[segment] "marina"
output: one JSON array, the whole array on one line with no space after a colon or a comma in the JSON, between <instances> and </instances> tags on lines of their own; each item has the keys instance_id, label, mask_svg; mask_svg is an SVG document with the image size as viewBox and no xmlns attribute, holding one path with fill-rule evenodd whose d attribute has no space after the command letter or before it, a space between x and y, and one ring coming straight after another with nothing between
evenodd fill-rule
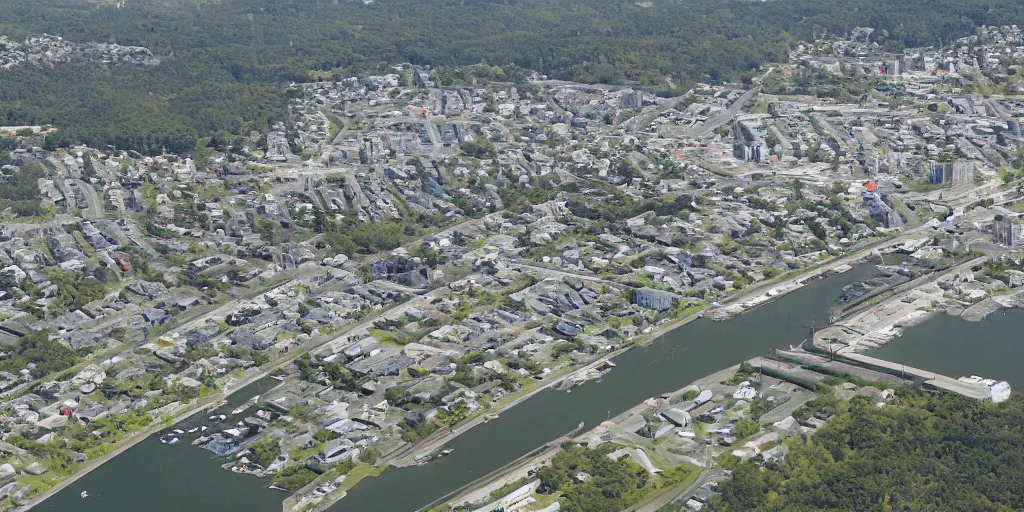
<instances>
[{"instance_id":1,"label":"marina","mask_svg":"<svg viewBox=\"0 0 1024 512\"><path fill-rule=\"evenodd\" d=\"M651 344L619 355L599 380L585 380L567 393L545 391L460 436L430 457L429 463L400 469L390 468L377 477L363 480L329 510L416 510L449 491L492 472L577 426L581 420L592 427L648 398L676 389L711 372L778 349L787 349L808 338L810 325L823 325L831 318L831 309L847 285L869 278L876 272L872 265L861 265L848 272L809 282L806 286L724 322L698 320L655 339ZM36 510L63 510L73 500L77 511L108 510L78 496L83 487L103 493L105 503L122 500L109 494L127 479L137 488L167 496L167 503L152 510L170 512L185 509L202 512L220 510L205 502L166 491L179 478L161 479L163 471L189 475L199 471L207 480L197 487L199 495L249 503L245 510L279 511L281 495L268 488L266 481L222 469L207 453L192 446L164 447L153 437L81 480L82 485L62 492ZM870 356L901 364L910 364L942 374L985 377L1024 386L1011 370L1021 360L1012 333L1024 325L1024 310L1008 310L975 323L941 314L909 329L896 341L870 352ZM196 426L179 426L194 445L211 431L188 432ZM972 350L967 357L961 357L963 339L974 339L983 350ZM148 469L138 461L159 456L161 470ZM229 419L225 412L201 417L205 424ZM236 397L225 408L234 409L249 402L250 397ZM1014 356L998 358L998 349ZM407 490L402 493L390 492L397 486ZM708 399L697 395L695 402Z\"/></svg>"},{"instance_id":2,"label":"marina","mask_svg":"<svg viewBox=\"0 0 1024 512\"><path fill-rule=\"evenodd\" d=\"M576 387L572 394L546 390L502 413L500 417L472 429L445 445L451 454L422 466L386 469L379 477L364 479L329 510L414 510L494 470L577 427L581 421L591 426L635 405L639 401L678 387L716 370L765 353L770 349L796 345L807 336L807 325L824 323L843 286L875 273L872 266L859 266L848 272L809 282L806 286L724 322L699 319L657 338L648 346L635 348L615 358L614 369L603 376L603 383L589 382ZM249 511L281 511L281 494L267 488L267 481L221 469L223 461L211 460L209 453L187 443L172 447L161 445L155 436L79 480L82 486L103 494L103 501L80 500L78 490L66 489L40 505L34 510L105 512L131 506L148 495L162 497L154 502L152 512L220 512L215 503L239 503L238 509ZM279 383L271 379L260 388L238 393L219 411L199 418L225 414ZM180 493L173 490L185 484L196 492ZM124 485L133 488L131 493L117 493ZM148 460L160 460L157 468L148 464ZM200 482L192 480L197 474L206 477Z\"/></svg>"}]
</instances>

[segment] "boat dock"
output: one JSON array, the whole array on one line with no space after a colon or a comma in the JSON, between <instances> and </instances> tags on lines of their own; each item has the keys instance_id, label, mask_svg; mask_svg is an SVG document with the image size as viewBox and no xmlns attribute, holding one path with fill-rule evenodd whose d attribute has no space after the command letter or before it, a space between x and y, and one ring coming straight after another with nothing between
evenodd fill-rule
<instances>
[{"instance_id":1,"label":"boat dock","mask_svg":"<svg viewBox=\"0 0 1024 512\"><path fill-rule=\"evenodd\" d=\"M925 370L884 360L858 353L844 353L836 357L856 365L904 377L911 380L922 381L926 387L954 392L968 397L983 400L988 399L998 403L1009 397L1011 387L1005 381L997 383L978 378L957 379Z\"/></svg>"}]
</instances>

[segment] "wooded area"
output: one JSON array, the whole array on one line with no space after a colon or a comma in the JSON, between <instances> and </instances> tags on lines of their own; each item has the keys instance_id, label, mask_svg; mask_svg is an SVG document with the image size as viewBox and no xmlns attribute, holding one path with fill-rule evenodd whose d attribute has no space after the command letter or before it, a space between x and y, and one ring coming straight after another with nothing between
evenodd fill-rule
<instances>
[{"instance_id":1,"label":"wooded area","mask_svg":"<svg viewBox=\"0 0 1024 512\"><path fill-rule=\"evenodd\" d=\"M842 32L856 26L874 26L876 41L893 47L932 45L968 34L982 24L1021 23L1024 5L1016 0L914 0L903 2L876 0L792 0L769 2L680 0L639 3L599 0L556 2L548 0L493 1L479 0L387 0L370 3L321 0L225 0L221 2L129 2L123 9L82 0L10 0L0 3L0 32L18 40L32 34L51 33L76 42L108 42L149 47L163 62L159 66L103 68L61 64L52 69L25 67L0 72L0 124L52 124L65 130L53 144L81 141L94 146L112 145L148 152L190 152L197 138L224 131L236 134L264 128L285 115L283 84L308 79L312 70L344 76L363 71L386 71L389 64L405 62L443 66L481 63L532 69L556 78L587 82L634 83L669 94L682 92L692 82L743 78L763 63L781 61L794 41L811 39L824 31ZM677 87L669 91L668 76Z\"/></svg>"},{"instance_id":2,"label":"wooded area","mask_svg":"<svg viewBox=\"0 0 1024 512\"><path fill-rule=\"evenodd\" d=\"M903 392L889 405L879 408L871 398L859 397L849 402L839 402L838 413L807 443L795 442L780 468L763 470L751 462L739 464L714 505L717 511L845 510L889 512L898 511L969 510L1006 511L1024 509L1024 459L1019 448L1024 444L1024 399L1016 393L1007 402L995 405L948 393L932 394L912 390Z\"/></svg>"}]
</instances>

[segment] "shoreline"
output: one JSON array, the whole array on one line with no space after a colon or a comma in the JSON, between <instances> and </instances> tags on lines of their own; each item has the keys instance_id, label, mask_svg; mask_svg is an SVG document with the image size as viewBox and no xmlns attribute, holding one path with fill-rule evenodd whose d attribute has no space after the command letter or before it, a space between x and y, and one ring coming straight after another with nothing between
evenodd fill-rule
<instances>
[{"instance_id":1,"label":"shoreline","mask_svg":"<svg viewBox=\"0 0 1024 512\"><path fill-rule=\"evenodd\" d=\"M852 253L841 255L776 280L766 280L752 285L732 296L724 298L720 304L730 305L760 297L765 299L728 316L734 316L782 297L805 286L807 280L840 266L857 262L871 255L873 251L900 243L907 236L914 234L918 230L911 230L905 233L869 244ZM533 389L500 408L498 412L504 412L543 391L561 383L574 374L593 368L636 347L641 346L703 317L706 309L689 314L682 318L671 320L657 327L636 342L604 355L582 367L571 370L561 376ZM161 424L149 427L135 434L114 449L35 497L27 504L14 509L18 512L27 512L41 503L153 434L167 426ZM198 406L175 417L172 425L185 420L213 404L225 399L241 389L267 376L275 369L288 363L302 353L311 352L334 341L350 328L339 332L307 350L296 351L247 380L235 389L211 396L217 398L209 403ZM448 435L424 445L425 439L408 450L412 453L405 453L379 464L393 466L399 469L404 466L392 463L396 459L403 459L414 453L423 453L424 449L433 446L427 453L441 447L484 421L484 414L473 417ZM777 294L768 297L767 290L784 286ZM332 505L344 498L344 494L330 501ZM270 288L282 285L278 283Z\"/></svg>"},{"instance_id":2,"label":"shoreline","mask_svg":"<svg viewBox=\"0 0 1024 512\"><path fill-rule=\"evenodd\" d=\"M764 299L720 319L725 320L746 312L785 296L804 287L809 280L842 266L856 263L870 256L877 250L897 245L907 237L917 233L917 229L868 244L852 253L840 255L816 265L803 268L795 274L754 284L721 301L722 306L745 302L758 298ZM573 375L596 367L635 348L644 346L657 338L668 334L704 316L706 308L678 319L667 321L646 334L636 342L604 355L586 365L572 370L530 391L499 409L500 414L544 390L562 383ZM395 461L408 458L415 454L427 454L441 448L451 441L483 422L484 414L478 414L455 428L453 432L426 445L427 438L400 455L383 461L380 465L388 465L400 469L410 464L396 464ZM323 510L341 501L348 492L334 498L328 495L315 510ZM777 288L779 293L769 296L766 291ZM721 373L717 371L709 375Z\"/></svg>"}]
</instances>

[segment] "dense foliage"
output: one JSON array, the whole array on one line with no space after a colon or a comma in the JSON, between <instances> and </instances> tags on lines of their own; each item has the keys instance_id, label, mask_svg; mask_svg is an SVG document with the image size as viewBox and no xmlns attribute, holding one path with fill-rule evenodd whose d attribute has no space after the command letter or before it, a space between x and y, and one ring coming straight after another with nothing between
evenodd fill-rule
<instances>
[{"instance_id":1,"label":"dense foliage","mask_svg":"<svg viewBox=\"0 0 1024 512\"><path fill-rule=\"evenodd\" d=\"M10 209L16 216L37 216L44 212L40 201L41 197L38 180L44 177L45 169L40 163L33 160L26 160L22 166L20 172L16 172L9 175L0 175L0 210ZM7 149L5 144L0 143L0 151Z\"/></svg>"},{"instance_id":2,"label":"dense foliage","mask_svg":"<svg viewBox=\"0 0 1024 512\"><path fill-rule=\"evenodd\" d=\"M770 2L680 0L647 2L518 0L514 1L387 0L370 3L321 0L226 0L219 2L128 2L122 7L86 0L10 0L0 3L0 32L15 38L50 32L78 42L111 42L148 47L164 61L159 66L103 68L61 65L52 69L23 67L0 73L0 124L54 124L65 129L52 144L81 140L95 146L111 144L147 152L192 150L198 137L225 131L237 134L264 127L285 114L281 84L308 79L311 71L341 75L362 71L388 71L387 63L408 62L442 67L488 62L504 68L480 67L491 79L522 80L525 67L558 78L611 83L632 82L664 90L669 76L678 87L697 80L713 81L743 77L764 62L783 60L792 41L810 39L823 32L842 32L859 25L878 28L875 39L888 46L931 45L970 33L977 25L1021 23L1024 6L1017 0L913 0L899 3L879 0L793 0ZM443 67L437 74L443 85L460 81L461 71Z\"/></svg>"},{"instance_id":3,"label":"dense foliage","mask_svg":"<svg viewBox=\"0 0 1024 512\"><path fill-rule=\"evenodd\" d=\"M607 455L616 450L618 446L606 444L592 450L575 445L568 445L553 458L551 465L544 468L538 473L543 489L548 492L562 492L563 510L570 512L617 512L628 508L642 499L649 482L649 474L642 468L625 457L613 462Z\"/></svg>"},{"instance_id":4,"label":"dense foliage","mask_svg":"<svg viewBox=\"0 0 1024 512\"><path fill-rule=\"evenodd\" d=\"M995 405L951 394L926 394L912 390L901 395L896 404L878 408L871 399L861 397L839 405L839 412L807 443L795 442L780 468L762 470L750 462L736 466L733 478L724 488L714 510L727 511L829 510L886 511L966 510L1019 510L1024 508L1024 461L1019 447L1024 446L1024 401L1018 393L1003 404Z\"/></svg>"},{"instance_id":5,"label":"dense foliage","mask_svg":"<svg viewBox=\"0 0 1024 512\"><path fill-rule=\"evenodd\" d=\"M74 351L59 342L50 340L48 331L32 331L21 338L13 350L7 352L7 357L0 361L0 371L16 373L32 364L36 365L31 375L39 377L66 370L76 364L76 355Z\"/></svg>"}]
</instances>

